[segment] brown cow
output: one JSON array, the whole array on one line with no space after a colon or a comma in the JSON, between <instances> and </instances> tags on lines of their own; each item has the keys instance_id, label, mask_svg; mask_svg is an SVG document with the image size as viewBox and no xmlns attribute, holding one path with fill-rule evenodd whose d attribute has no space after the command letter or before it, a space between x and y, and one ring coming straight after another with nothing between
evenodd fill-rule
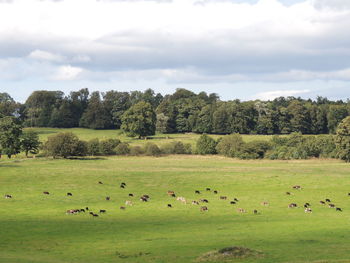
<instances>
[{"instance_id":1,"label":"brown cow","mask_svg":"<svg viewBox=\"0 0 350 263\"><path fill-rule=\"evenodd\" d=\"M202 206L200 209L201 212L208 211L208 210L207 206Z\"/></svg>"}]
</instances>

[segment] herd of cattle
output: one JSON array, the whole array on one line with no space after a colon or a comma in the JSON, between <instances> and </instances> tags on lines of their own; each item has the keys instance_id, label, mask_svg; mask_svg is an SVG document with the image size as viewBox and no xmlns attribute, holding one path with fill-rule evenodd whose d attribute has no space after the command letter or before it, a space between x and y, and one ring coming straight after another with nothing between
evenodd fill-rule
<instances>
[{"instance_id":1,"label":"herd of cattle","mask_svg":"<svg viewBox=\"0 0 350 263\"><path fill-rule=\"evenodd\" d=\"M177 196L175 192L171 190L167 191L168 196L184 204L192 203L190 204L200 206L200 211L205 212L209 211L208 207L203 204L209 203L208 199L201 198L197 200L188 201L185 197L181 196ZM76 209L68 209L65 214L73 214L84 213L89 212L90 216L97 217L101 214L106 213L106 209L99 209L98 214L90 210L88 206L84 208ZM324 206L328 205L329 208L333 208L336 211L343 212L342 208L338 207L334 204L333 204L329 198L319 201L319 203ZM312 213L311 204L307 202L303 205L305 213ZM144 194L138 199L143 202L147 202L150 201L150 197L148 194ZM133 202L130 200L126 200L124 205L120 207L121 210L125 210L127 206L133 206ZM238 204L239 200L236 197L231 199L228 204L234 205ZM217 190L211 190L211 188L206 188L205 191L207 192L211 192L215 195L219 194ZM290 203L287 208L297 208L299 204L295 203ZM299 184L291 187L296 190L301 190L302 188ZM237 212L242 213L246 213L246 210L242 208L237 208ZM127 185L123 181L120 185L120 188L125 189ZM221 200L228 200L227 196L220 195L219 198ZM263 206L268 206L270 202L264 201L260 204ZM5 194L5 199L11 199L13 196L9 194ZM202 195L200 190L195 190L194 193L198 195ZM105 198L106 202L111 200L110 196L106 196ZM172 209L173 205L168 202L167 207ZM252 214L259 214L258 210L254 209ZM134 194L132 193L128 193L129 198L133 198ZM65 195L72 197L74 195L69 192ZM47 191L44 191L43 194L47 195L51 194ZM292 195L292 192L286 192L286 195ZM98 184L103 184L103 182L99 181ZM350 193L347 194L350 196Z\"/></svg>"}]
</instances>

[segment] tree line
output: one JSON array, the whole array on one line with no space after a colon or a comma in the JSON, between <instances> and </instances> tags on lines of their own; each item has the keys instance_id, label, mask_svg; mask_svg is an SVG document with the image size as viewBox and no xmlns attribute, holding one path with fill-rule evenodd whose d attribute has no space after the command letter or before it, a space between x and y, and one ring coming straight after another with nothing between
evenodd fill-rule
<instances>
[{"instance_id":1,"label":"tree line","mask_svg":"<svg viewBox=\"0 0 350 263\"><path fill-rule=\"evenodd\" d=\"M63 128L80 127L96 129L122 129L132 136L142 136L153 135L155 131L166 133L178 133L189 132L215 134L229 134L233 133L248 134L288 134L294 132L300 132L304 134L333 134L341 120L350 115L350 101L332 101L320 96L315 100L290 97L280 97L273 100L265 101L258 100L244 101L236 100L222 101L216 93L209 94L202 92L197 94L185 89L178 89L172 94L164 96L149 89L143 92L139 91L123 92L116 91L100 92L96 91L91 93L87 88L71 92L67 95L60 91L34 91L23 104L15 101L8 93L0 93L0 117L13 116L25 127L52 127Z\"/></svg>"}]
</instances>

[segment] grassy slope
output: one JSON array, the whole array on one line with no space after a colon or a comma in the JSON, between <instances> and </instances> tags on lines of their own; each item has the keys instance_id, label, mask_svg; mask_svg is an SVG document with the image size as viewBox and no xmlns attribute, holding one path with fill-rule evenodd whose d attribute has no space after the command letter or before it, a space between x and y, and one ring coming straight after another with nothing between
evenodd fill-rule
<instances>
[{"instance_id":1,"label":"grassy slope","mask_svg":"<svg viewBox=\"0 0 350 263\"><path fill-rule=\"evenodd\" d=\"M350 168L348 164L332 160L282 161L241 161L215 156L200 157L196 156L169 156L160 158L144 157L112 157L95 160L66 160L32 159L20 161L0 161L0 194L13 194L13 199L0 198L0 262L43 262L47 263L76 262L191 262L202 253L231 245L244 246L264 252L266 257L243 262L350 262L349 241L350 197L346 196L350 189L349 176ZM209 212L200 214L198 206L184 205L167 197L166 190L173 190L190 200L200 198L193 193L197 189L202 190L206 187L219 190L221 194L241 199L235 208L212 193L204 193L200 196L209 199ZM86 205L94 210L107 209L107 214L93 219L88 215L65 215L66 209L85 207ZM135 198L135 205L124 211L118 209L127 200L129 191L135 195L148 194L153 198L149 203L142 203ZM305 214L302 208L287 209L289 202L310 202L314 210L313 214ZM343 214L319 205L318 200L330 198L344 210ZM300 184L305 188L301 191L292 191L291 185ZM236 211L237 207L245 208L249 213L239 215ZM127 189L121 189L117 186L124 180L127 184ZM270 207L260 206L261 201L270 201ZM261 215L252 215L253 208L261 211ZM44 196L41 191L51 191L51 196ZM106 195L111 195L111 202L103 200ZM175 208L167 209L166 203L172 203ZM74 197L65 197L66 192L72 192ZM286 190L294 192L292 196L285 195ZM96 184L101 180L103 185Z\"/></svg>"}]
</instances>

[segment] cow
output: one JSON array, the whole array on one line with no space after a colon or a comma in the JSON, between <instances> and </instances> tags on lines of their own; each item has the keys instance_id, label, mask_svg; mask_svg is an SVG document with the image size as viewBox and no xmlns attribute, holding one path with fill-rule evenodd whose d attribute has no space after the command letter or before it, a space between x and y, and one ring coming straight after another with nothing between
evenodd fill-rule
<instances>
[{"instance_id":1,"label":"cow","mask_svg":"<svg viewBox=\"0 0 350 263\"><path fill-rule=\"evenodd\" d=\"M211 189L210 188L206 188L206 191L211 191Z\"/></svg>"},{"instance_id":2,"label":"cow","mask_svg":"<svg viewBox=\"0 0 350 263\"><path fill-rule=\"evenodd\" d=\"M11 199L12 197L12 195L7 194L3 197L5 197L5 199Z\"/></svg>"},{"instance_id":3,"label":"cow","mask_svg":"<svg viewBox=\"0 0 350 263\"><path fill-rule=\"evenodd\" d=\"M68 192L67 195L68 196L72 196L72 193Z\"/></svg>"},{"instance_id":4,"label":"cow","mask_svg":"<svg viewBox=\"0 0 350 263\"><path fill-rule=\"evenodd\" d=\"M99 181L98 184L103 184L103 182L101 181Z\"/></svg>"},{"instance_id":5,"label":"cow","mask_svg":"<svg viewBox=\"0 0 350 263\"><path fill-rule=\"evenodd\" d=\"M89 209L89 207L86 207L85 210L88 211Z\"/></svg>"},{"instance_id":6,"label":"cow","mask_svg":"<svg viewBox=\"0 0 350 263\"><path fill-rule=\"evenodd\" d=\"M134 195L131 193L128 194L129 197L133 197Z\"/></svg>"},{"instance_id":7,"label":"cow","mask_svg":"<svg viewBox=\"0 0 350 263\"><path fill-rule=\"evenodd\" d=\"M144 202L148 202L148 198L147 198L143 196L141 196L140 199L140 201Z\"/></svg>"},{"instance_id":8,"label":"cow","mask_svg":"<svg viewBox=\"0 0 350 263\"><path fill-rule=\"evenodd\" d=\"M187 203L185 198L183 197L177 197L176 200L179 201L180 201L185 204Z\"/></svg>"},{"instance_id":9,"label":"cow","mask_svg":"<svg viewBox=\"0 0 350 263\"><path fill-rule=\"evenodd\" d=\"M288 205L288 208L296 208L297 206L297 204L296 203L292 203Z\"/></svg>"},{"instance_id":10,"label":"cow","mask_svg":"<svg viewBox=\"0 0 350 263\"><path fill-rule=\"evenodd\" d=\"M310 203L307 202L303 205L306 206L311 206Z\"/></svg>"},{"instance_id":11,"label":"cow","mask_svg":"<svg viewBox=\"0 0 350 263\"><path fill-rule=\"evenodd\" d=\"M254 214L258 214L258 212L256 209L254 210L253 211Z\"/></svg>"},{"instance_id":12,"label":"cow","mask_svg":"<svg viewBox=\"0 0 350 263\"><path fill-rule=\"evenodd\" d=\"M331 202L331 200L327 198L327 199L324 200L327 202Z\"/></svg>"},{"instance_id":13,"label":"cow","mask_svg":"<svg viewBox=\"0 0 350 263\"><path fill-rule=\"evenodd\" d=\"M324 201L320 201L320 204L325 205L325 202Z\"/></svg>"},{"instance_id":14,"label":"cow","mask_svg":"<svg viewBox=\"0 0 350 263\"><path fill-rule=\"evenodd\" d=\"M120 185L120 188L124 189L125 187L125 185Z\"/></svg>"},{"instance_id":15,"label":"cow","mask_svg":"<svg viewBox=\"0 0 350 263\"><path fill-rule=\"evenodd\" d=\"M238 207L237 212L241 213L245 213L246 212L243 208L239 208Z\"/></svg>"},{"instance_id":16,"label":"cow","mask_svg":"<svg viewBox=\"0 0 350 263\"><path fill-rule=\"evenodd\" d=\"M100 215L96 214L93 213L93 215L92 213L93 217L98 217Z\"/></svg>"},{"instance_id":17,"label":"cow","mask_svg":"<svg viewBox=\"0 0 350 263\"><path fill-rule=\"evenodd\" d=\"M121 210L125 210L127 208L123 206L120 206L120 207Z\"/></svg>"},{"instance_id":18,"label":"cow","mask_svg":"<svg viewBox=\"0 0 350 263\"><path fill-rule=\"evenodd\" d=\"M337 207L336 210L337 211L342 212L342 209Z\"/></svg>"},{"instance_id":19,"label":"cow","mask_svg":"<svg viewBox=\"0 0 350 263\"><path fill-rule=\"evenodd\" d=\"M230 201L230 205L231 204L233 205L237 203L234 201Z\"/></svg>"},{"instance_id":20,"label":"cow","mask_svg":"<svg viewBox=\"0 0 350 263\"><path fill-rule=\"evenodd\" d=\"M84 212L85 214L85 209L80 209L80 212Z\"/></svg>"},{"instance_id":21,"label":"cow","mask_svg":"<svg viewBox=\"0 0 350 263\"><path fill-rule=\"evenodd\" d=\"M305 208L304 212L307 213L312 213L312 209L307 207L308 208Z\"/></svg>"},{"instance_id":22,"label":"cow","mask_svg":"<svg viewBox=\"0 0 350 263\"><path fill-rule=\"evenodd\" d=\"M335 206L336 205L332 204L327 205L330 207L328 208L335 208Z\"/></svg>"},{"instance_id":23,"label":"cow","mask_svg":"<svg viewBox=\"0 0 350 263\"><path fill-rule=\"evenodd\" d=\"M126 184L127 183L123 182L120 184L126 186Z\"/></svg>"},{"instance_id":24,"label":"cow","mask_svg":"<svg viewBox=\"0 0 350 263\"><path fill-rule=\"evenodd\" d=\"M200 199L200 202L207 203L208 203L210 202L206 199Z\"/></svg>"},{"instance_id":25,"label":"cow","mask_svg":"<svg viewBox=\"0 0 350 263\"><path fill-rule=\"evenodd\" d=\"M200 210L201 212L208 211L208 210L207 206L203 206L199 208L201 209Z\"/></svg>"},{"instance_id":26,"label":"cow","mask_svg":"<svg viewBox=\"0 0 350 263\"><path fill-rule=\"evenodd\" d=\"M291 192L286 192L286 195L291 195Z\"/></svg>"},{"instance_id":27,"label":"cow","mask_svg":"<svg viewBox=\"0 0 350 263\"><path fill-rule=\"evenodd\" d=\"M194 205L199 205L199 202L197 201L192 201L191 204Z\"/></svg>"},{"instance_id":28,"label":"cow","mask_svg":"<svg viewBox=\"0 0 350 263\"><path fill-rule=\"evenodd\" d=\"M108 202L110 199L110 197L108 196L105 198Z\"/></svg>"},{"instance_id":29,"label":"cow","mask_svg":"<svg viewBox=\"0 0 350 263\"><path fill-rule=\"evenodd\" d=\"M43 194L49 195L50 193L48 191L44 191Z\"/></svg>"},{"instance_id":30,"label":"cow","mask_svg":"<svg viewBox=\"0 0 350 263\"><path fill-rule=\"evenodd\" d=\"M216 190L213 191L214 194L218 194L218 191Z\"/></svg>"},{"instance_id":31,"label":"cow","mask_svg":"<svg viewBox=\"0 0 350 263\"><path fill-rule=\"evenodd\" d=\"M170 190L168 190L167 193L167 195L171 196L175 195L175 192Z\"/></svg>"},{"instance_id":32,"label":"cow","mask_svg":"<svg viewBox=\"0 0 350 263\"><path fill-rule=\"evenodd\" d=\"M195 194L200 194L200 191L199 190L195 190Z\"/></svg>"},{"instance_id":33,"label":"cow","mask_svg":"<svg viewBox=\"0 0 350 263\"><path fill-rule=\"evenodd\" d=\"M237 202L240 201L236 198L232 199Z\"/></svg>"},{"instance_id":34,"label":"cow","mask_svg":"<svg viewBox=\"0 0 350 263\"><path fill-rule=\"evenodd\" d=\"M66 214L74 214L78 211L75 209L70 209L66 211Z\"/></svg>"},{"instance_id":35,"label":"cow","mask_svg":"<svg viewBox=\"0 0 350 263\"><path fill-rule=\"evenodd\" d=\"M295 189L300 190L303 188L299 185L296 185L291 188Z\"/></svg>"},{"instance_id":36,"label":"cow","mask_svg":"<svg viewBox=\"0 0 350 263\"><path fill-rule=\"evenodd\" d=\"M167 204L168 209L169 208L172 208L172 205L171 204Z\"/></svg>"},{"instance_id":37,"label":"cow","mask_svg":"<svg viewBox=\"0 0 350 263\"><path fill-rule=\"evenodd\" d=\"M223 200L227 200L227 196L220 196L220 199Z\"/></svg>"},{"instance_id":38,"label":"cow","mask_svg":"<svg viewBox=\"0 0 350 263\"><path fill-rule=\"evenodd\" d=\"M350 193L348 193L348 196L350 196Z\"/></svg>"},{"instance_id":39,"label":"cow","mask_svg":"<svg viewBox=\"0 0 350 263\"><path fill-rule=\"evenodd\" d=\"M125 203L126 206L129 206L127 205L132 206L133 205L132 201L127 200Z\"/></svg>"},{"instance_id":40,"label":"cow","mask_svg":"<svg viewBox=\"0 0 350 263\"><path fill-rule=\"evenodd\" d=\"M101 210L100 208L99 213L106 213L106 210L102 209Z\"/></svg>"},{"instance_id":41,"label":"cow","mask_svg":"<svg viewBox=\"0 0 350 263\"><path fill-rule=\"evenodd\" d=\"M266 201L265 201L261 203L261 205L266 206L268 206L270 204Z\"/></svg>"},{"instance_id":42,"label":"cow","mask_svg":"<svg viewBox=\"0 0 350 263\"><path fill-rule=\"evenodd\" d=\"M91 215L95 214L91 211L91 212L88 213Z\"/></svg>"}]
</instances>

